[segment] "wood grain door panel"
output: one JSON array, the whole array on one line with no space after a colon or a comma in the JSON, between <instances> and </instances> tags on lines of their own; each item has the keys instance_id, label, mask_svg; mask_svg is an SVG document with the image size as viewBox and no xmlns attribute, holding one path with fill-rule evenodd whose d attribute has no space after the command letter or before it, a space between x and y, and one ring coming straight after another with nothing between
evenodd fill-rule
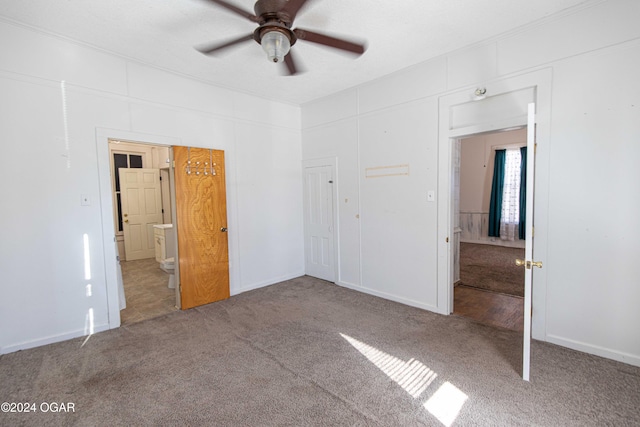
<instances>
[{"instance_id":1,"label":"wood grain door panel","mask_svg":"<svg viewBox=\"0 0 640 427\"><path fill-rule=\"evenodd\" d=\"M176 200L177 212L176 225L177 229L181 301L182 310L229 298L229 273L228 234L225 230L227 226L224 151L182 147L174 147Z\"/></svg>"}]
</instances>

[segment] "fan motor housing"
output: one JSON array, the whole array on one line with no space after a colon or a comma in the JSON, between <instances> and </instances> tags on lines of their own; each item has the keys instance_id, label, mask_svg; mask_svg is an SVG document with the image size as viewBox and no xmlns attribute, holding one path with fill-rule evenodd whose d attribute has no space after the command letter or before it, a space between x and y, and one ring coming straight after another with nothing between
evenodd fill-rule
<instances>
[{"instance_id":1,"label":"fan motor housing","mask_svg":"<svg viewBox=\"0 0 640 427\"><path fill-rule=\"evenodd\" d=\"M260 24L275 20L282 22L286 27L290 27L292 23L291 17L281 12L289 0L259 0L255 3L254 8L255 13L260 19Z\"/></svg>"},{"instance_id":2,"label":"fan motor housing","mask_svg":"<svg viewBox=\"0 0 640 427\"><path fill-rule=\"evenodd\" d=\"M254 31L253 37L256 42L260 44L264 34L270 31L277 31L286 35L290 41L292 47L298 39L290 28L292 24L292 20L290 16L282 11L289 0L258 0L255 4L254 9L256 16L260 17L259 22L260 26Z\"/></svg>"}]
</instances>

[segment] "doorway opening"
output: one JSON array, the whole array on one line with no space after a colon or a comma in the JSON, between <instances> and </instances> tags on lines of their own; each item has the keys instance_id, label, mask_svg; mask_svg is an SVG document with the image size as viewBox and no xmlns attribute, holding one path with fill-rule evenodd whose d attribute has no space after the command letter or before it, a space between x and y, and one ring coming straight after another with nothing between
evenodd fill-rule
<instances>
[{"instance_id":1,"label":"doorway opening","mask_svg":"<svg viewBox=\"0 0 640 427\"><path fill-rule=\"evenodd\" d=\"M109 139L109 156L114 228L122 281L122 289L126 307L120 311L121 324L130 324L167 314L178 309L175 274L174 270L176 249L175 234L171 200L175 200L173 183L170 171L171 159L171 147L113 139Z\"/></svg>"},{"instance_id":2,"label":"doorway opening","mask_svg":"<svg viewBox=\"0 0 640 427\"><path fill-rule=\"evenodd\" d=\"M524 236L518 236L518 203L520 195L520 149L526 147L527 129L523 128L475 134L456 140L453 147L454 219L454 289L453 314L471 318L483 324L523 332L524 294L524 270L514 264L514 260L524 258L525 246ZM502 204L502 229L490 229L490 210L495 164L496 150L508 154L507 168L512 173L503 189L505 194Z\"/></svg>"}]
</instances>

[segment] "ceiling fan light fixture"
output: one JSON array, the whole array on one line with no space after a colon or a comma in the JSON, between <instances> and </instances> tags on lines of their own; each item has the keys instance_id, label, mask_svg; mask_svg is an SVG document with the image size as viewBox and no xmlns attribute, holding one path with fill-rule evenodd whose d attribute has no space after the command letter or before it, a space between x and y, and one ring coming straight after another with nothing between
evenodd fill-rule
<instances>
[{"instance_id":1,"label":"ceiling fan light fixture","mask_svg":"<svg viewBox=\"0 0 640 427\"><path fill-rule=\"evenodd\" d=\"M289 52L291 45L290 39L284 32L277 30L270 30L262 35L260 43L270 62L282 62L284 58Z\"/></svg>"}]
</instances>

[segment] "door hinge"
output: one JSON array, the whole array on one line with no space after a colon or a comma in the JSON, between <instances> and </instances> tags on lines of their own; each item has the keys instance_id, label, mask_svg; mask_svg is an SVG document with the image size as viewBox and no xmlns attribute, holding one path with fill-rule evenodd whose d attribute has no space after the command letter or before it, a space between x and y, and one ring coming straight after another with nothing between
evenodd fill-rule
<instances>
[{"instance_id":1,"label":"door hinge","mask_svg":"<svg viewBox=\"0 0 640 427\"><path fill-rule=\"evenodd\" d=\"M175 160L173 160L172 163L172 167L175 168Z\"/></svg>"},{"instance_id":2,"label":"door hinge","mask_svg":"<svg viewBox=\"0 0 640 427\"><path fill-rule=\"evenodd\" d=\"M449 237L446 237L446 243L449 243Z\"/></svg>"}]
</instances>

